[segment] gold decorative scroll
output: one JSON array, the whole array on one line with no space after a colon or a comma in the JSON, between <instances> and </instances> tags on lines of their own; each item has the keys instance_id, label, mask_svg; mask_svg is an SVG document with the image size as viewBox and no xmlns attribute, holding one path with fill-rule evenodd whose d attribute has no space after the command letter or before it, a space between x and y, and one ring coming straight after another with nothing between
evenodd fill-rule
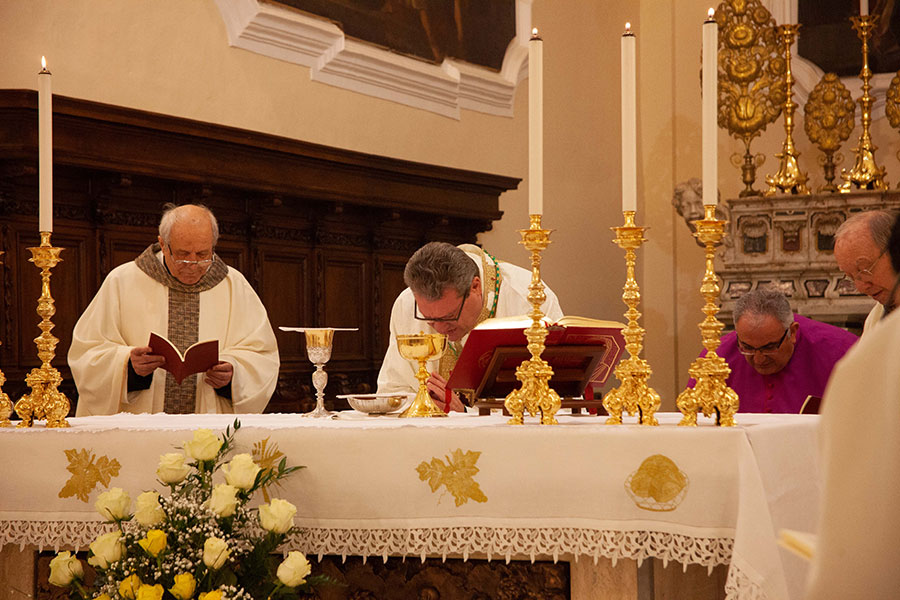
<instances>
[{"instance_id":1,"label":"gold decorative scroll","mask_svg":"<svg viewBox=\"0 0 900 600\"><path fill-rule=\"evenodd\" d=\"M824 155L820 161L824 169L825 184L819 188L818 192L835 192L839 189L834 183L836 163L834 155L851 134L855 124L855 105L850 92L843 84L835 73L826 73L813 89L808 98L804 110L804 128L808 137Z\"/></svg>"},{"instance_id":2,"label":"gold decorative scroll","mask_svg":"<svg viewBox=\"0 0 900 600\"><path fill-rule=\"evenodd\" d=\"M785 61L779 50L775 29L776 23L769 12L759 0L725 0L716 9L716 18L719 29L719 45L718 124L746 145L741 166L744 188L740 193L740 197L760 195L753 187L756 177L756 168L763 162L750 151L751 140L760 135L770 123L780 116L785 100Z\"/></svg>"},{"instance_id":3,"label":"gold decorative scroll","mask_svg":"<svg viewBox=\"0 0 900 600\"><path fill-rule=\"evenodd\" d=\"M900 70L899 72L893 77L886 93L885 110L886 115L891 126L896 129L900 129ZM897 153L898 159L900 159L900 152Z\"/></svg>"}]
</instances>

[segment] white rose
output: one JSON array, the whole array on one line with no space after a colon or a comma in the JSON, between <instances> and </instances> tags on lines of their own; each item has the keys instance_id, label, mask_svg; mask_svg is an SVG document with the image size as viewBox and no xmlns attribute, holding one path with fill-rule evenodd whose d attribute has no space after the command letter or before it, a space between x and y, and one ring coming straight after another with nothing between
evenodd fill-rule
<instances>
[{"instance_id":1,"label":"white rose","mask_svg":"<svg viewBox=\"0 0 900 600\"><path fill-rule=\"evenodd\" d=\"M184 449L191 457L199 461L207 461L215 459L223 443L211 430L202 428L195 431L193 440L184 443Z\"/></svg>"},{"instance_id":2,"label":"white rose","mask_svg":"<svg viewBox=\"0 0 900 600\"><path fill-rule=\"evenodd\" d=\"M167 518L159 502L159 492L149 491L139 495L136 500L136 504L135 519L141 524L147 526L152 526L162 522Z\"/></svg>"},{"instance_id":3,"label":"white rose","mask_svg":"<svg viewBox=\"0 0 900 600\"><path fill-rule=\"evenodd\" d=\"M90 544L90 549L93 555L87 559L88 564L101 569L108 569L111 563L116 562L122 558L125 552L125 547L120 532L112 532L99 536L96 540Z\"/></svg>"},{"instance_id":4,"label":"white rose","mask_svg":"<svg viewBox=\"0 0 900 600\"><path fill-rule=\"evenodd\" d=\"M280 534L286 533L293 525L293 518L297 511L296 507L288 501L281 499L274 499L268 504L264 504L259 507L259 516L260 524L265 530Z\"/></svg>"},{"instance_id":5,"label":"white rose","mask_svg":"<svg viewBox=\"0 0 900 600\"><path fill-rule=\"evenodd\" d=\"M225 477L227 483L237 488L244 490L249 490L253 485L257 475L261 469L252 459L251 455L245 453L234 456L230 462L222 467Z\"/></svg>"},{"instance_id":6,"label":"white rose","mask_svg":"<svg viewBox=\"0 0 900 600\"><path fill-rule=\"evenodd\" d=\"M291 551L282 563L278 566L276 574L280 582L286 586L291 587L295 587L304 584L311 571L310 563L302 552L295 551Z\"/></svg>"},{"instance_id":7,"label":"white rose","mask_svg":"<svg viewBox=\"0 0 900 600\"><path fill-rule=\"evenodd\" d=\"M220 538L210 537L205 540L202 559L205 565L212 570L218 570L223 566L230 553L226 542Z\"/></svg>"},{"instance_id":8,"label":"white rose","mask_svg":"<svg viewBox=\"0 0 900 600\"><path fill-rule=\"evenodd\" d=\"M83 568L80 562L72 553L66 551L58 553L50 562L50 574L48 580L50 584L61 587L67 587L76 579L81 579L83 576Z\"/></svg>"},{"instance_id":9,"label":"white rose","mask_svg":"<svg viewBox=\"0 0 900 600\"><path fill-rule=\"evenodd\" d=\"M159 466L156 473L162 483L169 485L176 484L184 480L190 471L190 468L185 463L185 456L180 453L168 453L160 456Z\"/></svg>"},{"instance_id":10,"label":"white rose","mask_svg":"<svg viewBox=\"0 0 900 600\"><path fill-rule=\"evenodd\" d=\"M226 484L217 484L213 489L210 497L207 503L207 507L220 517L228 517L234 514L237 504L237 488L232 485Z\"/></svg>"},{"instance_id":11,"label":"white rose","mask_svg":"<svg viewBox=\"0 0 900 600\"><path fill-rule=\"evenodd\" d=\"M127 492L118 487L114 487L107 491L100 494L97 499L94 505L98 512L109 521L115 521L129 518L129 512L131 500Z\"/></svg>"}]
</instances>

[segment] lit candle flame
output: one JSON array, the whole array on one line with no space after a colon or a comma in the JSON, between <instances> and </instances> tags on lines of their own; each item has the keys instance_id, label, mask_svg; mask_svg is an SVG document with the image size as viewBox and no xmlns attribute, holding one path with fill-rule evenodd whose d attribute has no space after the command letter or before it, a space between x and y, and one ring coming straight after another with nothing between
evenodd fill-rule
<instances>
[{"instance_id":1,"label":"lit candle flame","mask_svg":"<svg viewBox=\"0 0 900 600\"><path fill-rule=\"evenodd\" d=\"M625 34L627 35L631 33L631 24L630 22L626 22L625 27Z\"/></svg>"},{"instance_id":2,"label":"lit candle flame","mask_svg":"<svg viewBox=\"0 0 900 600\"><path fill-rule=\"evenodd\" d=\"M46 69L46 60L44 56L42 56L41 61L42 69Z\"/></svg>"},{"instance_id":3,"label":"lit candle flame","mask_svg":"<svg viewBox=\"0 0 900 600\"><path fill-rule=\"evenodd\" d=\"M708 10L708 19L713 19L715 14L715 12L714 8L710 7Z\"/></svg>"},{"instance_id":4,"label":"lit candle flame","mask_svg":"<svg viewBox=\"0 0 900 600\"><path fill-rule=\"evenodd\" d=\"M538 28L534 27L532 30L532 37L537 37L538 35Z\"/></svg>"}]
</instances>

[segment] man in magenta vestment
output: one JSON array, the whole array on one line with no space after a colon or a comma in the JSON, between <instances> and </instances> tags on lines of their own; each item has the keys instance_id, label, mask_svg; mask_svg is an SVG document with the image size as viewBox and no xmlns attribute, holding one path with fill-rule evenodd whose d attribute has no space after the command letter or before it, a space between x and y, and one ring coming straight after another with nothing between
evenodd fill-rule
<instances>
[{"instance_id":1,"label":"man in magenta vestment","mask_svg":"<svg viewBox=\"0 0 900 600\"><path fill-rule=\"evenodd\" d=\"M725 359L732 370L727 383L739 395L739 412L778 413L799 413L808 396L822 397L833 366L857 340L857 336L843 329L794 314L785 296L780 291L758 289L741 296L734 308L735 330L723 336L717 354ZM695 385L693 378L688 386Z\"/></svg>"}]
</instances>

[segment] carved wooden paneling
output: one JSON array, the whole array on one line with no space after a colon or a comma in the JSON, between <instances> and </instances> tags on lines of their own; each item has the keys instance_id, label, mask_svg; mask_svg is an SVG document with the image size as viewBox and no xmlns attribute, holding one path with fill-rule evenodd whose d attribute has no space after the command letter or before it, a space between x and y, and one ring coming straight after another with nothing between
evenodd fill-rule
<instances>
[{"instance_id":1,"label":"carved wooden paneling","mask_svg":"<svg viewBox=\"0 0 900 600\"><path fill-rule=\"evenodd\" d=\"M498 195L517 186L517 179L373 156L216 125L57 96L54 100L54 245L65 247L62 263L54 269L51 283L57 309L53 333L60 339L54 364L64 376L63 391L73 399L77 397L65 360L73 326L111 268L131 260L156 240L160 211L166 203L202 202L213 209L221 226L217 254L247 277L265 304L273 325L324 325L361 328L358 332L336 335L325 405L344 408L336 394L373 391L388 337L389 310L402 285L402 270L408 257L426 241L471 242L500 216ZM0 366L9 379L3 389L15 399L25 392L24 377L37 360L33 339L39 334L35 309L40 290L39 270L27 261L27 247L37 244L37 99L34 91L0 90L0 249L4 250L0 300ZM268 412L308 410L315 404L309 364L300 335L276 332L282 359L279 381Z\"/></svg>"}]
</instances>

